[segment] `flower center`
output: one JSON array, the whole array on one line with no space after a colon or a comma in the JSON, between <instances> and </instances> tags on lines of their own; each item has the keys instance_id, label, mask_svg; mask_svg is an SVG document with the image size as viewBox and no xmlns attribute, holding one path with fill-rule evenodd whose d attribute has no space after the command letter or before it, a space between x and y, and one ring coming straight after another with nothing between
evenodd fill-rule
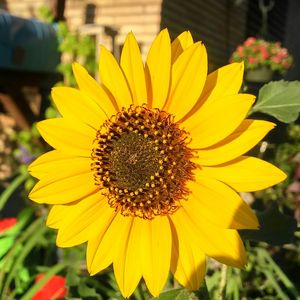
<instances>
[{"instance_id":1,"label":"flower center","mask_svg":"<svg viewBox=\"0 0 300 300\"><path fill-rule=\"evenodd\" d=\"M104 123L97 133L95 144L92 154L92 168L95 172L95 183L105 189L105 194L111 207L119 211L125 216L136 216L147 219L151 219L158 215L168 215L176 211L180 206L179 201L186 198L189 192L186 186L187 181L193 179L193 170L196 165L190 161L194 154L187 144L188 134L178 126L171 115L158 109L151 110L143 106L132 106L128 109L124 109Z\"/></svg>"}]
</instances>

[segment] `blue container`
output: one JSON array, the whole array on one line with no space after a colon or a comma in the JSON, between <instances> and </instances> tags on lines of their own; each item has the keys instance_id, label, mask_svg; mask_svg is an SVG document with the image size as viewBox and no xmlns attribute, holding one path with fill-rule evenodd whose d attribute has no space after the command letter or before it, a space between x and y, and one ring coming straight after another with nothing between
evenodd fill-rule
<instances>
[{"instance_id":1,"label":"blue container","mask_svg":"<svg viewBox=\"0 0 300 300\"><path fill-rule=\"evenodd\" d=\"M58 51L58 46L55 28L50 24L46 24L37 20L20 18L20 17L13 16L6 12L0 10L0 69L6 69L22 71L29 71L49 73L56 72L56 68L60 61L60 55Z\"/></svg>"}]
</instances>

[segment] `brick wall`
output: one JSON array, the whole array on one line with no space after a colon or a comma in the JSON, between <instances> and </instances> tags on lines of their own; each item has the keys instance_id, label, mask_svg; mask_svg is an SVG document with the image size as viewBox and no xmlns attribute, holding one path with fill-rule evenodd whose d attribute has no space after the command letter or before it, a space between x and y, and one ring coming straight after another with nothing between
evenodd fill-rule
<instances>
[{"instance_id":1,"label":"brick wall","mask_svg":"<svg viewBox=\"0 0 300 300\"><path fill-rule=\"evenodd\" d=\"M95 6L95 14L94 23L106 26L112 26L119 31L116 37L117 46L121 46L124 40L126 35L129 31L133 31L141 45L143 55L145 58L145 53L147 52L151 42L159 30L160 24L161 0L95 0L92 2ZM75 30L85 23L86 8L89 2L87 1L77 0L69 1L66 2L65 16L71 28ZM109 47L109 44L105 38L102 42Z\"/></svg>"},{"instance_id":2,"label":"brick wall","mask_svg":"<svg viewBox=\"0 0 300 300\"><path fill-rule=\"evenodd\" d=\"M92 6L95 15L93 19L94 23L103 26L113 26L118 32L116 39L116 46L121 47L124 41L126 34L130 31L134 32L140 44L144 58L154 37L160 29L161 13L161 0L76 0L66 0L65 11L64 15L68 24L70 29L75 31L80 30L86 34L97 31L97 29L91 29L91 25L83 27L87 19L86 15L91 13L87 10ZM46 5L51 6L51 0L6 0L6 7L12 14L27 18L34 17L38 17L38 11L41 6ZM111 51L111 38L102 34L99 42L105 44Z\"/></svg>"},{"instance_id":3,"label":"brick wall","mask_svg":"<svg viewBox=\"0 0 300 300\"><path fill-rule=\"evenodd\" d=\"M1 6L5 9L7 9L11 14L26 18L37 18L38 16L38 11L41 6L46 5L50 5L51 0L0 0L3 4Z\"/></svg>"}]
</instances>

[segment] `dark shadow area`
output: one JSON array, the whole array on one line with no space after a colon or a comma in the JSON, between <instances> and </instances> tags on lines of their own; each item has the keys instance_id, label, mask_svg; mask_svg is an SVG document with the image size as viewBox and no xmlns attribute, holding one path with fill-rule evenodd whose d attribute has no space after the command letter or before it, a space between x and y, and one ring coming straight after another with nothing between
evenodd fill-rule
<instances>
[{"instance_id":1,"label":"dark shadow area","mask_svg":"<svg viewBox=\"0 0 300 300\"><path fill-rule=\"evenodd\" d=\"M95 22L96 6L95 4L90 3L86 5L85 10L85 19L84 24L94 24Z\"/></svg>"},{"instance_id":2,"label":"dark shadow area","mask_svg":"<svg viewBox=\"0 0 300 300\"><path fill-rule=\"evenodd\" d=\"M5 0L1 0L0 3L0 9L4 10L8 10L7 1Z\"/></svg>"},{"instance_id":3,"label":"dark shadow area","mask_svg":"<svg viewBox=\"0 0 300 300\"><path fill-rule=\"evenodd\" d=\"M300 53L298 50L300 46L300 2L296 0L280 1L282 0L253 0L243 1L223 0L219 1L215 0L210 1L198 0L185 1L177 0L163 0L161 14L161 28L168 28L172 39L185 30L190 30L193 36L195 41L203 41L208 50L209 58L209 72L228 63L230 55L236 48L240 44L249 36L262 37L268 40L281 42L290 52L294 58L294 65L284 77L289 80L300 80ZM264 17L262 11L268 9ZM278 80L281 78L273 78L273 80Z\"/></svg>"},{"instance_id":4,"label":"dark shadow area","mask_svg":"<svg viewBox=\"0 0 300 300\"><path fill-rule=\"evenodd\" d=\"M54 17L54 22L65 21L64 13L65 7L65 0L52 0L51 3L51 10Z\"/></svg>"},{"instance_id":5,"label":"dark shadow area","mask_svg":"<svg viewBox=\"0 0 300 300\"><path fill-rule=\"evenodd\" d=\"M212 0L214 1L194 0L190 1L172 0L163 0L161 14L161 28L167 27L170 32L171 38L175 38L179 33L186 30L190 30L193 36L195 41L202 40L206 46L209 54L209 70L211 71L227 63L231 52L235 49L236 45L244 41L246 26L247 2L243 1L241 2L224 0L220 1Z\"/></svg>"}]
</instances>

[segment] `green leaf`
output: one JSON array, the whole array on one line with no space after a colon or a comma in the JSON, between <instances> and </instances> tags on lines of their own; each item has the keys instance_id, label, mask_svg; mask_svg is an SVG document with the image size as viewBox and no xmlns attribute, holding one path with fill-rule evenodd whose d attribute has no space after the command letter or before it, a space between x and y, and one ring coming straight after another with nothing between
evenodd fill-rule
<instances>
[{"instance_id":1,"label":"green leaf","mask_svg":"<svg viewBox=\"0 0 300 300\"><path fill-rule=\"evenodd\" d=\"M88 297L93 297L93 299L101 299L101 296L97 294L96 290L97 289L93 288L88 287L83 281L79 283L78 291L79 295L84 299Z\"/></svg>"},{"instance_id":2,"label":"green leaf","mask_svg":"<svg viewBox=\"0 0 300 300\"><path fill-rule=\"evenodd\" d=\"M279 211L277 206L273 205L273 206L266 210L262 212L256 212L259 222L260 226L260 230L238 230L242 238L255 241L261 241L266 242L272 245L280 245L293 242L294 234L297 229L297 223L295 219L287 215L283 214Z\"/></svg>"},{"instance_id":3,"label":"green leaf","mask_svg":"<svg viewBox=\"0 0 300 300\"><path fill-rule=\"evenodd\" d=\"M10 236L5 237L1 238L0 239L0 260L2 256L6 254L9 249L10 249L14 242L15 238Z\"/></svg>"},{"instance_id":4,"label":"green leaf","mask_svg":"<svg viewBox=\"0 0 300 300\"><path fill-rule=\"evenodd\" d=\"M58 111L54 108L50 106L46 109L45 116L45 118L49 119L53 118L57 118L59 114L58 115Z\"/></svg>"},{"instance_id":5,"label":"green leaf","mask_svg":"<svg viewBox=\"0 0 300 300\"><path fill-rule=\"evenodd\" d=\"M300 81L295 81L291 82L280 80L282 81L271 82L265 85L261 88L259 92L258 99L251 112L262 112L270 115L276 118L280 121L286 123L292 122L296 120L300 111Z\"/></svg>"},{"instance_id":6,"label":"green leaf","mask_svg":"<svg viewBox=\"0 0 300 300\"><path fill-rule=\"evenodd\" d=\"M66 276L66 282L67 286L78 286L79 282L80 282L80 278L76 272L75 273L73 269L70 269L70 272L69 270Z\"/></svg>"},{"instance_id":7,"label":"green leaf","mask_svg":"<svg viewBox=\"0 0 300 300\"><path fill-rule=\"evenodd\" d=\"M0 270L0 285L4 284L0 295L1 300L8 292L12 281L17 275L18 270L21 268L25 259L30 252L38 243L41 237L47 229L40 224L44 222L43 218L39 218L34 222L23 232L22 236L17 240L3 259L5 261L3 266ZM17 251L17 246L23 242L23 238L25 242L22 246L22 251L20 251L19 255L14 259L14 251ZM6 267L6 266L12 259L13 262L4 280L2 281Z\"/></svg>"},{"instance_id":8,"label":"green leaf","mask_svg":"<svg viewBox=\"0 0 300 300\"><path fill-rule=\"evenodd\" d=\"M0 196L0 211L1 211L10 197L14 192L25 180L28 176L28 174L21 174L19 175L13 179L9 185Z\"/></svg>"},{"instance_id":9,"label":"green leaf","mask_svg":"<svg viewBox=\"0 0 300 300\"><path fill-rule=\"evenodd\" d=\"M168 291L161 293L159 297L157 298L153 298L151 299L164 300L189 300L189 295L187 291L187 290L180 288L182 289L176 289Z\"/></svg>"},{"instance_id":10,"label":"green leaf","mask_svg":"<svg viewBox=\"0 0 300 300\"><path fill-rule=\"evenodd\" d=\"M23 267L19 270L18 274L18 278L24 282L26 282L26 283L30 281L30 276L29 271L26 267Z\"/></svg>"}]
</instances>

